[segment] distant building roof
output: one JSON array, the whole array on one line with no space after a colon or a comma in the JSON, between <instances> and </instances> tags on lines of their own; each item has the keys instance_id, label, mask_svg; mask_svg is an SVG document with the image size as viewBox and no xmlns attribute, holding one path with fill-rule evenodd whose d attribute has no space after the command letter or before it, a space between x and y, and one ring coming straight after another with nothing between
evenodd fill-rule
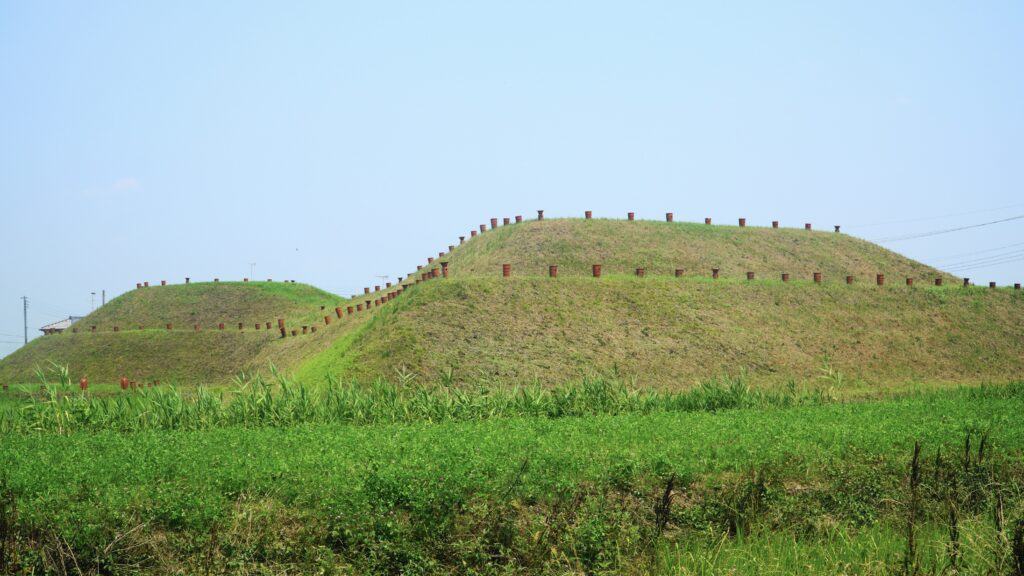
<instances>
[{"instance_id":1,"label":"distant building roof","mask_svg":"<svg viewBox=\"0 0 1024 576\"><path fill-rule=\"evenodd\" d=\"M63 331L82 318L82 317L69 316L68 318L63 320L43 326L39 330L45 333L46 332Z\"/></svg>"}]
</instances>

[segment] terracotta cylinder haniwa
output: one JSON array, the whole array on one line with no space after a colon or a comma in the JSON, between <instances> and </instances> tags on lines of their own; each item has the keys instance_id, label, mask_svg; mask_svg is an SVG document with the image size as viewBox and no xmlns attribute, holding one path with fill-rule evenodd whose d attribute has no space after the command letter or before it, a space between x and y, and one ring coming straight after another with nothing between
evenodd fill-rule
<instances>
[{"instance_id":1,"label":"terracotta cylinder haniwa","mask_svg":"<svg viewBox=\"0 0 1024 576\"><path fill-rule=\"evenodd\" d=\"M352 315L354 311L354 307L352 306L347 306L346 311L349 315Z\"/></svg>"},{"instance_id":2,"label":"terracotta cylinder haniwa","mask_svg":"<svg viewBox=\"0 0 1024 576\"><path fill-rule=\"evenodd\" d=\"M287 336L287 332L285 328L283 327L279 329L280 331L281 337L284 338Z\"/></svg>"},{"instance_id":3,"label":"terracotta cylinder haniwa","mask_svg":"<svg viewBox=\"0 0 1024 576\"><path fill-rule=\"evenodd\" d=\"M370 288L368 287L364 287L364 295L370 293Z\"/></svg>"},{"instance_id":4,"label":"terracotta cylinder haniwa","mask_svg":"<svg viewBox=\"0 0 1024 576\"><path fill-rule=\"evenodd\" d=\"M510 224L511 220L509 217L504 217L503 220L503 225L507 225L506 226Z\"/></svg>"},{"instance_id":5,"label":"terracotta cylinder haniwa","mask_svg":"<svg viewBox=\"0 0 1024 576\"><path fill-rule=\"evenodd\" d=\"M219 330L224 330L225 328L225 324L223 323L219 323L218 326Z\"/></svg>"},{"instance_id":6,"label":"terracotta cylinder haniwa","mask_svg":"<svg viewBox=\"0 0 1024 576\"><path fill-rule=\"evenodd\" d=\"M685 270L683 269L675 269L675 277L680 278L684 276Z\"/></svg>"},{"instance_id":7,"label":"terracotta cylinder haniwa","mask_svg":"<svg viewBox=\"0 0 1024 576\"><path fill-rule=\"evenodd\" d=\"M490 221L491 229L497 228L498 224L498 219L496 218L491 218Z\"/></svg>"},{"instance_id":8,"label":"terracotta cylinder haniwa","mask_svg":"<svg viewBox=\"0 0 1024 576\"><path fill-rule=\"evenodd\" d=\"M883 274L880 274L876 275L876 284L879 286L883 286L885 283L885 275Z\"/></svg>"},{"instance_id":9,"label":"terracotta cylinder haniwa","mask_svg":"<svg viewBox=\"0 0 1024 576\"><path fill-rule=\"evenodd\" d=\"M906 280L906 286L911 287L913 286L914 280L912 277L907 277Z\"/></svg>"},{"instance_id":10,"label":"terracotta cylinder haniwa","mask_svg":"<svg viewBox=\"0 0 1024 576\"><path fill-rule=\"evenodd\" d=\"M173 329L173 325L172 323L168 323L165 325L166 329L166 330L170 331Z\"/></svg>"},{"instance_id":11,"label":"terracotta cylinder haniwa","mask_svg":"<svg viewBox=\"0 0 1024 576\"><path fill-rule=\"evenodd\" d=\"M672 212L668 212L667 214L666 212L666 221L669 222L673 222L673 214Z\"/></svg>"},{"instance_id":12,"label":"terracotta cylinder haniwa","mask_svg":"<svg viewBox=\"0 0 1024 576\"><path fill-rule=\"evenodd\" d=\"M374 307L379 307L381 304L381 298L380 300L379 298L374 300Z\"/></svg>"},{"instance_id":13,"label":"terracotta cylinder haniwa","mask_svg":"<svg viewBox=\"0 0 1024 576\"><path fill-rule=\"evenodd\" d=\"M142 288L142 284L141 283L137 283L136 285L137 289L141 289Z\"/></svg>"},{"instance_id":14,"label":"terracotta cylinder haniwa","mask_svg":"<svg viewBox=\"0 0 1024 576\"><path fill-rule=\"evenodd\" d=\"M194 324L194 331L200 331L200 325L198 324Z\"/></svg>"},{"instance_id":15,"label":"terracotta cylinder haniwa","mask_svg":"<svg viewBox=\"0 0 1024 576\"><path fill-rule=\"evenodd\" d=\"M248 278L243 278L243 282L247 282L245 283L249 282L249 279Z\"/></svg>"},{"instance_id":16,"label":"terracotta cylinder haniwa","mask_svg":"<svg viewBox=\"0 0 1024 576\"><path fill-rule=\"evenodd\" d=\"M372 301L370 300L366 300L365 303L365 309L369 310L371 307Z\"/></svg>"},{"instance_id":17,"label":"terracotta cylinder haniwa","mask_svg":"<svg viewBox=\"0 0 1024 576\"><path fill-rule=\"evenodd\" d=\"M258 331L259 330L262 328L261 324L257 322L257 323L254 324L254 329Z\"/></svg>"},{"instance_id":18,"label":"terracotta cylinder haniwa","mask_svg":"<svg viewBox=\"0 0 1024 576\"><path fill-rule=\"evenodd\" d=\"M475 230L471 230L471 234L470 232L471 237L476 237L477 233L477 231Z\"/></svg>"},{"instance_id":19,"label":"terracotta cylinder haniwa","mask_svg":"<svg viewBox=\"0 0 1024 576\"><path fill-rule=\"evenodd\" d=\"M217 283L219 283L219 278L214 278L214 282Z\"/></svg>"},{"instance_id":20,"label":"terracotta cylinder haniwa","mask_svg":"<svg viewBox=\"0 0 1024 576\"><path fill-rule=\"evenodd\" d=\"M822 273L820 272L814 272L813 275L813 281L820 284L822 281Z\"/></svg>"},{"instance_id":21,"label":"terracotta cylinder haniwa","mask_svg":"<svg viewBox=\"0 0 1024 576\"><path fill-rule=\"evenodd\" d=\"M784 282L788 282L790 279L790 274L788 273L782 273L781 276L782 281Z\"/></svg>"},{"instance_id":22,"label":"terracotta cylinder haniwa","mask_svg":"<svg viewBox=\"0 0 1024 576\"><path fill-rule=\"evenodd\" d=\"M989 286L991 289L995 289L996 287L996 282L991 282L990 281Z\"/></svg>"},{"instance_id":23,"label":"terracotta cylinder haniwa","mask_svg":"<svg viewBox=\"0 0 1024 576\"><path fill-rule=\"evenodd\" d=\"M557 277L558 271L558 266L556 265L549 265L549 277L553 278Z\"/></svg>"},{"instance_id":24,"label":"terracotta cylinder haniwa","mask_svg":"<svg viewBox=\"0 0 1024 576\"><path fill-rule=\"evenodd\" d=\"M447 266L443 266L441 270L442 270L442 274L443 278L447 279L449 276L449 269Z\"/></svg>"},{"instance_id":25,"label":"terracotta cylinder haniwa","mask_svg":"<svg viewBox=\"0 0 1024 576\"><path fill-rule=\"evenodd\" d=\"M113 328L113 332L119 332L119 328L118 326L114 326Z\"/></svg>"},{"instance_id":26,"label":"terracotta cylinder haniwa","mask_svg":"<svg viewBox=\"0 0 1024 576\"><path fill-rule=\"evenodd\" d=\"M966 277L964 278L963 279L963 286L965 287L969 287L970 285L970 279Z\"/></svg>"},{"instance_id":27,"label":"terracotta cylinder haniwa","mask_svg":"<svg viewBox=\"0 0 1024 576\"><path fill-rule=\"evenodd\" d=\"M161 286L166 286L167 283L166 280L161 280Z\"/></svg>"},{"instance_id":28,"label":"terracotta cylinder haniwa","mask_svg":"<svg viewBox=\"0 0 1024 576\"><path fill-rule=\"evenodd\" d=\"M634 221L635 219L635 213L633 212L628 212L627 217L629 221Z\"/></svg>"},{"instance_id":29,"label":"terracotta cylinder haniwa","mask_svg":"<svg viewBox=\"0 0 1024 576\"><path fill-rule=\"evenodd\" d=\"M238 330L241 331L243 330L243 323L239 322L238 325Z\"/></svg>"},{"instance_id":30,"label":"terracotta cylinder haniwa","mask_svg":"<svg viewBox=\"0 0 1024 576\"><path fill-rule=\"evenodd\" d=\"M602 271L602 265L600 264L593 264L592 267L592 273L593 277L597 278L601 277Z\"/></svg>"},{"instance_id":31,"label":"terracotta cylinder haniwa","mask_svg":"<svg viewBox=\"0 0 1024 576\"><path fill-rule=\"evenodd\" d=\"M523 221L523 217L520 215L516 215L515 217L515 221L516 223L520 223Z\"/></svg>"},{"instance_id":32,"label":"terracotta cylinder haniwa","mask_svg":"<svg viewBox=\"0 0 1024 576\"><path fill-rule=\"evenodd\" d=\"M707 216L704 220L704 223L707 225L711 225L712 223L712 218L708 217Z\"/></svg>"},{"instance_id":33,"label":"terracotta cylinder haniwa","mask_svg":"<svg viewBox=\"0 0 1024 576\"><path fill-rule=\"evenodd\" d=\"M91 326L91 332L95 332L94 333L97 331L97 327L95 326Z\"/></svg>"},{"instance_id":34,"label":"terracotta cylinder haniwa","mask_svg":"<svg viewBox=\"0 0 1024 576\"><path fill-rule=\"evenodd\" d=\"M779 221L776 220L772 222L772 228L774 229L778 229L779 227Z\"/></svg>"},{"instance_id":35,"label":"terracotta cylinder haniwa","mask_svg":"<svg viewBox=\"0 0 1024 576\"><path fill-rule=\"evenodd\" d=\"M934 282L934 285L937 286L942 286L943 284L943 279L941 278L936 278Z\"/></svg>"},{"instance_id":36,"label":"terracotta cylinder haniwa","mask_svg":"<svg viewBox=\"0 0 1024 576\"><path fill-rule=\"evenodd\" d=\"M714 279L718 279L719 277L720 269L716 268L712 268L712 278Z\"/></svg>"},{"instance_id":37,"label":"terracotta cylinder haniwa","mask_svg":"<svg viewBox=\"0 0 1024 576\"><path fill-rule=\"evenodd\" d=\"M809 230L808 231L812 230L812 226L811 223L805 223L805 230Z\"/></svg>"},{"instance_id":38,"label":"terracotta cylinder haniwa","mask_svg":"<svg viewBox=\"0 0 1024 576\"><path fill-rule=\"evenodd\" d=\"M747 280L753 280L754 278L754 273L752 272L747 272Z\"/></svg>"},{"instance_id":39,"label":"terracotta cylinder haniwa","mask_svg":"<svg viewBox=\"0 0 1024 576\"><path fill-rule=\"evenodd\" d=\"M1014 289L1016 290L1020 290L1021 288L1021 284L1019 283L1015 283L1014 285Z\"/></svg>"},{"instance_id":40,"label":"terracotta cylinder haniwa","mask_svg":"<svg viewBox=\"0 0 1024 576\"><path fill-rule=\"evenodd\" d=\"M479 226L479 230L481 233L486 231L486 224L480 224Z\"/></svg>"},{"instance_id":41,"label":"terracotta cylinder haniwa","mask_svg":"<svg viewBox=\"0 0 1024 576\"><path fill-rule=\"evenodd\" d=\"M505 277L510 277L511 275L511 265L509 264L502 264L502 276Z\"/></svg>"},{"instance_id":42,"label":"terracotta cylinder haniwa","mask_svg":"<svg viewBox=\"0 0 1024 576\"><path fill-rule=\"evenodd\" d=\"M835 233L839 233L840 231L840 225L834 225Z\"/></svg>"},{"instance_id":43,"label":"terracotta cylinder haniwa","mask_svg":"<svg viewBox=\"0 0 1024 576\"><path fill-rule=\"evenodd\" d=\"M343 315L343 311L341 307L336 307L335 310L336 317L340 319Z\"/></svg>"},{"instance_id":44,"label":"terracotta cylinder haniwa","mask_svg":"<svg viewBox=\"0 0 1024 576\"><path fill-rule=\"evenodd\" d=\"M88 382L87 378L81 378L79 382L79 386L81 391L86 391L88 387Z\"/></svg>"},{"instance_id":45,"label":"terracotta cylinder haniwa","mask_svg":"<svg viewBox=\"0 0 1024 576\"><path fill-rule=\"evenodd\" d=\"M143 287L149 287L149 282L147 281L143 283Z\"/></svg>"},{"instance_id":46,"label":"terracotta cylinder haniwa","mask_svg":"<svg viewBox=\"0 0 1024 576\"><path fill-rule=\"evenodd\" d=\"M305 325L301 327L302 329L302 334L308 334L308 326L305 326Z\"/></svg>"},{"instance_id":47,"label":"terracotta cylinder haniwa","mask_svg":"<svg viewBox=\"0 0 1024 576\"><path fill-rule=\"evenodd\" d=\"M190 284L190 279L191 278L187 277L185 279L185 284Z\"/></svg>"},{"instance_id":48,"label":"terracotta cylinder haniwa","mask_svg":"<svg viewBox=\"0 0 1024 576\"><path fill-rule=\"evenodd\" d=\"M460 245L464 243L465 241L465 236L460 236L459 239L459 243Z\"/></svg>"},{"instance_id":49,"label":"terracotta cylinder haniwa","mask_svg":"<svg viewBox=\"0 0 1024 576\"><path fill-rule=\"evenodd\" d=\"M589 219L588 220L592 218L592 211L585 211L585 219Z\"/></svg>"},{"instance_id":50,"label":"terracotta cylinder haniwa","mask_svg":"<svg viewBox=\"0 0 1024 576\"><path fill-rule=\"evenodd\" d=\"M294 337L298 335L298 330L296 329L292 329L291 331L291 335Z\"/></svg>"},{"instance_id":51,"label":"terracotta cylinder haniwa","mask_svg":"<svg viewBox=\"0 0 1024 576\"><path fill-rule=\"evenodd\" d=\"M739 217L738 222L739 227L745 227L746 225L746 218L740 218Z\"/></svg>"},{"instance_id":52,"label":"terracotta cylinder haniwa","mask_svg":"<svg viewBox=\"0 0 1024 576\"><path fill-rule=\"evenodd\" d=\"M644 277L645 275L645 268L637 268L635 272L637 277Z\"/></svg>"},{"instance_id":53,"label":"terracotta cylinder haniwa","mask_svg":"<svg viewBox=\"0 0 1024 576\"><path fill-rule=\"evenodd\" d=\"M432 264L433 262L433 257L428 257L427 260L428 264Z\"/></svg>"},{"instance_id":54,"label":"terracotta cylinder haniwa","mask_svg":"<svg viewBox=\"0 0 1024 576\"><path fill-rule=\"evenodd\" d=\"M265 323L265 328L266 330L270 330L272 325L269 321Z\"/></svg>"},{"instance_id":55,"label":"terracotta cylinder haniwa","mask_svg":"<svg viewBox=\"0 0 1024 576\"><path fill-rule=\"evenodd\" d=\"M544 218L544 210L538 210L538 220L543 220Z\"/></svg>"},{"instance_id":56,"label":"terracotta cylinder haniwa","mask_svg":"<svg viewBox=\"0 0 1024 576\"><path fill-rule=\"evenodd\" d=\"M129 380L125 377L121 377L119 380L120 387L123 391L124 390L128 389L129 385Z\"/></svg>"},{"instance_id":57,"label":"terracotta cylinder haniwa","mask_svg":"<svg viewBox=\"0 0 1024 576\"><path fill-rule=\"evenodd\" d=\"M325 315L327 316L324 316L324 324L326 325L330 325L331 321L331 317L329 315Z\"/></svg>"}]
</instances>

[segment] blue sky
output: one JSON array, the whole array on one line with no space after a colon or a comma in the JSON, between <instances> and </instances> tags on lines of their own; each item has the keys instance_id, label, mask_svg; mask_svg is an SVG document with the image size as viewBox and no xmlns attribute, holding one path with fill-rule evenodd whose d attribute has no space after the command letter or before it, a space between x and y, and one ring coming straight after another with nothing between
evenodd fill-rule
<instances>
[{"instance_id":1,"label":"blue sky","mask_svg":"<svg viewBox=\"0 0 1024 576\"><path fill-rule=\"evenodd\" d=\"M0 356L16 349L22 325L20 295L30 296L29 332L62 316L89 312L91 291L117 295L143 280L240 279L256 261L256 277L296 278L346 295L386 274L399 276L488 218L524 214L623 216L628 210L655 219L672 210L680 220L748 218L752 224L813 222L871 239L950 228L1024 214L1024 73L1024 4L1017 2L662 2L275 2L0 2L0 204L3 214L0 295ZM1024 250L1024 219L955 233L885 245L938 266ZM1012 261L963 273L979 281L1024 282L1024 262Z\"/></svg>"}]
</instances>

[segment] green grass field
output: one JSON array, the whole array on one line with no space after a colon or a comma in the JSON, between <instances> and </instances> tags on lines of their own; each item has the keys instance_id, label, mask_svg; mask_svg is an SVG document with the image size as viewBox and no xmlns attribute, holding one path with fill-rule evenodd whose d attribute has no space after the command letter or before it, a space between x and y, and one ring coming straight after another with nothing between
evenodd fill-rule
<instances>
[{"instance_id":1,"label":"green grass field","mask_svg":"<svg viewBox=\"0 0 1024 576\"><path fill-rule=\"evenodd\" d=\"M671 573L887 573L898 572L906 554L910 461L915 441L923 447L914 529L917 540L915 560L925 572L956 562L962 573L1010 573L1013 540L1024 525L1024 424L1024 387L1017 385L943 391L879 401L687 411L659 410L559 417L515 416L458 421L360 425L306 424L213 427L192 431L157 430L6 434L0 457L0 481L6 494L6 546L15 571L48 571L59 561L96 572L206 573L450 573L454 574ZM950 556L950 506L956 509L958 554ZM1001 533L992 518L1001 509Z\"/></svg>"}]
</instances>

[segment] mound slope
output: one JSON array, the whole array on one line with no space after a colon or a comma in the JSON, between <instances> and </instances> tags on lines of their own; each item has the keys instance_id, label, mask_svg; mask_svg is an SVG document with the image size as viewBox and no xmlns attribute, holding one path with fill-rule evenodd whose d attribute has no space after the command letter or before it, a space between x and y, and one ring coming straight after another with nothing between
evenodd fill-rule
<instances>
[{"instance_id":1,"label":"mound slope","mask_svg":"<svg viewBox=\"0 0 1024 576\"><path fill-rule=\"evenodd\" d=\"M687 387L699 380L745 371L758 381L816 380L825 365L869 386L910 382L957 383L1007 380L1024 376L1024 297L1020 292L982 288L885 286L800 282L618 277L614 278L469 278L432 281L416 287L390 311L375 318L355 341L341 349L328 349L300 373L310 380L332 373L365 381L403 369L433 382L450 368L458 382L524 383L536 379L549 385L592 375L614 375L636 379L639 384L673 388Z\"/></svg>"},{"instance_id":2,"label":"mound slope","mask_svg":"<svg viewBox=\"0 0 1024 576\"><path fill-rule=\"evenodd\" d=\"M685 269L687 275L710 275L712 268L720 268L722 277L745 277L746 271L754 271L757 276L775 278L785 271L795 278L810 278L814 272L822 272L826 278L838 279L851 275L867 281L880 273L901 281L906 277L931 282L938 276L949 282L956 281L952 276L871 243L843 234L798 229L726 226L674 222L564 219L548 219L499 227L467 242L449 256L451 276L455 277L500 275L502 264L512 264L513 275L546 275L548 265L557 264L559 275L578 276L591 275L591 264L602 264L604 274L634 274L636 268L645 268L648 275L672 275L675 269Z\"/></svg>"}]
</instances>

